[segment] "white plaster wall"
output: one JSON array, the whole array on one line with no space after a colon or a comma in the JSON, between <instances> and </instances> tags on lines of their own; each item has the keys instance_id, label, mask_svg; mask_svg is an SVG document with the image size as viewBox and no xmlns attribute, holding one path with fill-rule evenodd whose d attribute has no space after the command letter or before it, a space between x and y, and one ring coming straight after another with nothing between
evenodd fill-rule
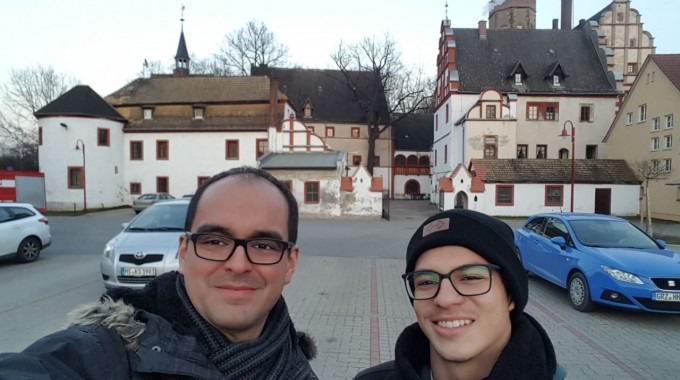
<instances>
[{"instance_id":1,"label":"white plaster wall","mask_svg":"<svg viewBox=\"0 0 680 380\"><path fill-rule=\"evenodd\" d=\"M126 165L124 186L129 190L130 182L138 182L142 184L142 193L156 192L156 177L169 177L169 193L176 197L180 197L184 194L194 193L197 187L199 176L210 176L232 168L245 165L257 167L256 152L256 139L263 139L268 137L267 132L232 132L170 133L125 133L124 154ZM130 141L143 141L144 149L144 159L140 161L129 160L130 154ZM239 140L239 160L226 160L226 140ZM156 160L156 140L169 140L169 160ZM130 203L137 194L127 197Z\"/></svg>"},{"instance_id":2,"label":"white plaster wall","mask_svg":"<svg viewBox=\"0 0 680 380\"><path fill-rule=\"evenodd\" d=\"M342 216L353 216L362 217L370 219L380 219L382 216L382 192L374 192L370 191L371 182L371 178L364 167L360 167L355 173L352 178L353 188L352 192L341 191L341 212Z\"/></svg>"},{"instance_id":3,"label":"white plaster wall","mask_svg":"<svg viewBox=\"0 0 680 380\"><path fill-rule=\"evenodd\" d=\"M53 211L70 211L83 209L83 189L68 189L68 166L83 167L83 156L81 150L75 150L77 140L81 139L85 146L85 185L87 193L87 205L88 209L118 206L127 203L127 187L124 181L124 158L121 147L123 143L122 123L104 119L73 117L46 117L38 120L39 126L42 127L43 143L39 148L39 166L45 177L47 208ZM109 128L110 146L97 146L97 128ZM67 124L67 128L60 126L61 123Z\"/></svg>"},{"instance_id":4,"label":"white plaster wall","mask_svg":"<svg viewBox=\"0 0 680 380\"><path fill-rule=\"evenodd\" d=\"M545 184L514 184L514 206L495 206L496 184L486 184L486 191L484 203L480 205L482 211L488 214L498 216L517 216L522 217L542 212L570 212L570 205L571 193L569 184L564 184L564 201L562 207L554 206L545 206ZM621 216L633 216L639 214L639 185L603 185L575 184L574 212L583 212L590 213L594 212L595 200L595 188L611 188L611 214Z\"/></svg>"},{"instance_id":5,"label":"white plaster wall","mask_svg":"<svg viewBox=\"0 0 680 380\"><path fill-rule=\"evenodd\" d=\"M518 115L516 144L528 144L529 158L536 158L536 144L548 144L547 158L559 158L559 150L565 148L571 152L571 137L560 137L565 122L569 120L574 124L575 132L575 157L579 159L586 158L586 145L597 145L597 158L607 158L606 144L601 143L615 116L616 110L616 97L536 97L520 96L518 100ZM526 120L526 110L527 102L559 102L559 120L553 121L532 121ZM579 122L581 105L594 105L594 122ZM571 134L571 128L567 124L567 131Z\"/></svg>"},{"instance_id":6,"label":"white plaster wall","mask_svg":"<svg viewBox=\"0 0 680 380\"><path fill-rule=\"evenodd\" d=\"M484 136L489 135L493 135L497 136L497 145L498 149L497 154L497 158L515 158L517 142L516 137L516 120L496 120L492 121L476 120L465 121L466 138L465 136L466 147L464 162L469 162L470 159L484 159Z\"/></svg>"}]
</instances>

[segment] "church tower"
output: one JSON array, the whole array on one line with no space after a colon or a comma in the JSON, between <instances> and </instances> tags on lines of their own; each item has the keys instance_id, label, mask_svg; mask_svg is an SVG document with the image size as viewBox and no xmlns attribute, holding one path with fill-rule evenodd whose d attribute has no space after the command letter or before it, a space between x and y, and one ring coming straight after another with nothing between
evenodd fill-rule
<instances>
[{"instance_id":1,"label":"church tower","mask_svg":"<svg viewBox=\"0 0 680 380\"><path fill-rule=\"evenodd\" d=\"M177 50L175 58L175 62L176 66L173 72L173 77L185 77L190 75L190 68L189 70L190 59L186 45L185 39L183 31L183 25L184 19L183 14L184 10L184 6L182 6L182 16L180 20L182 24L181 27L181 32L180 36Z\"/></svg>"},{"instance_id":2,"label":"church tower","mask_svg":"<svg viewBox=\"0 0 680 380\"><path fill-rule=\"evenodd\" d=\"M489 7L489 29L536 29L536 0L491 0L488 5Z\"/></svg>"}]
</instances>

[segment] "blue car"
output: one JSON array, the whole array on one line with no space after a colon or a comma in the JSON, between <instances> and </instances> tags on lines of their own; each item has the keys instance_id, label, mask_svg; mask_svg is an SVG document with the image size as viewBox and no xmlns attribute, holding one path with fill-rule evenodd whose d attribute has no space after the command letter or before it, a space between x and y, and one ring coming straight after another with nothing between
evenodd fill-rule
<instances>
[{"instance_id":1,"label":"blue car","mask_svg":"<svg viewBox=\"0 0 680 380\"><path fill-rule=\"evenodd\" d=\"M579 311L591 311L596 303L631 309L662 313L680 313L680 254L667 249L664 240L655 240L627 220L618 217L594 214L566 213L546 213L532 216L516 231L515 240L525 270L567 289L572 306Z\"/></svg>"}]
</instances>

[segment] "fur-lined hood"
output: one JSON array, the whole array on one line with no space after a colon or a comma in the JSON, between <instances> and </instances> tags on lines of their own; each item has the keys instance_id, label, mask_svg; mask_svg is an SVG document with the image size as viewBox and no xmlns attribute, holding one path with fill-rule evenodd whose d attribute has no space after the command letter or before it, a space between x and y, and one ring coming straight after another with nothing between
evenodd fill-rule
<instances>
[{"instance_id":1,"label":"fur-lined hood","mask_svg":"<svg viewBox=\"0 0 680 380\"><path fill-rule=\"evenodd\" d=\"M127 350L134 352L139 349L141 337L146 331L150 318L158 318L168 325L162 328L172 329L173 327L170 323L157 316L153 316L126 303L122 299L114 300L110 295L104 295L99 302L81 305L68 314L68 326L101 326L111 329L115 329L118 335L126 342L125 346ZM317 356L317 348L313 337L304 332L296 331L298 343L308 361Z\"/></svg>"}]
</instances>

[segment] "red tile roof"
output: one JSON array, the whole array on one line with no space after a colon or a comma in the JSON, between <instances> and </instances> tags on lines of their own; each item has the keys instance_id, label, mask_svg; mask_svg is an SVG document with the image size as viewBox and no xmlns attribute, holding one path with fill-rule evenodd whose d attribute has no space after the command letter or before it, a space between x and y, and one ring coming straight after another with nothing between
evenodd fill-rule
<instances>
[{"instance_id":1,"label":"red tile roof","mask_svg":"<svg viewBox=\"0 0 680 380\"><path fill-rule=\"evenodd\" d=\"M680 91L680 54L658 54L656 55L651 55L650 57L664 73L675 86Z\"/></svg>"}]
</instances>

